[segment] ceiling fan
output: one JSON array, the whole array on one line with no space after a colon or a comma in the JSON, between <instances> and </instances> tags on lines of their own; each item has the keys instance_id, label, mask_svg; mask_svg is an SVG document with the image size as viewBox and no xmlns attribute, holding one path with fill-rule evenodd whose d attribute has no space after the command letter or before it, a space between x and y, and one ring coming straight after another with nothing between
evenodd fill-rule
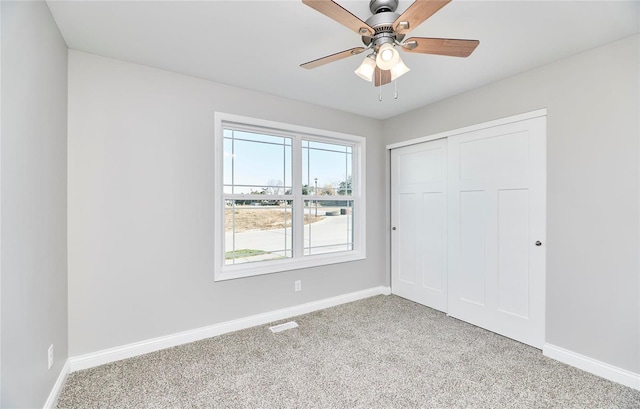
<instances>
[{"instance_id":1,"label":"ceiling fan","mask_svg":"<svg viewBox=\"0 0 640 409\"><path fill-rule=\"evenodd\" d=\"M371 0L369 5L372 15L365 22L332 0L301 0L304 4L327 16L362 36L365 47L356 47L301 64L301 67L308 69L315 68L369 50L373 50L355 72L360 77L368 81L374 81L375 87L390 83L410 70L403 62L396 48L407 52L462 57L468 57L480 43L476 40L417 37L405 39L405 35L426 20L452 0L415 0L401 16L395 12L399 0Z\"/></svg>"}]
</instances>

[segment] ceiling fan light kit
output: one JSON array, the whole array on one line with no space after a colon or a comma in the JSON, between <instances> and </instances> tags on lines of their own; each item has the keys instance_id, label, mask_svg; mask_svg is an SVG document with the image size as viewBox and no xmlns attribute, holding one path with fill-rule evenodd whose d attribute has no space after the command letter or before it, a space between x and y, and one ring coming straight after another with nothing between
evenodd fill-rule
<instances>
[{"instance_id":1,"label":"ceiling fan light kit","mask_svg":"<svg viewBox=\"0 0 640 409\"><path fill-rule=\"evenodd\" d=\"M385 43L380 46L379 47L377 52L376 63L379 68L383 70L391 70L400 60L399 54L390 43Z\"/></svg>"},{"instance_id":2,"label":"ceiling fan light kit","mask_svg":"<svg viewBox=\"0 0 640 409\"><path fill-rule=\"evenodd\" d=\"M391 81L395 81L396 79L410 71L410 69L404 64L402 60L400 60L391 70Z\"/></svg>"},{"instance_id":3,"label":"ceiling fan light kit","mask_svg":"<svg viewBox=\"0 0 640 409\"><path fill-rule=\"evenodd\" d=\"M375 54L371 54L365 58L362 63L354 72L357 75L361 78L369 82L373 81L373 76L376 66L376 59Z\"/></svg>"},{"instance_id":4,"label":"ceiling fan light kit","mask_svg":"<svg viewBox=\"0 0 640 409\"><path fill-rule=\"evenodd\" d=\"M332 0L301 0L304 4L327 16L362 36L362 42L366 46L337 53L302 64L301 67L311 69L370 49L374 52L369 54L354 72L361 78L371 82L375 77L374 86L381 86L395 80L410 70L401 59L398 49L406 52L461 57L468 57L480 43L476 40L471 40L413 37L405 40L405 35L427 19L452 0L416 0L400 15L395 12L398 6L398 0L371 0L369 6L373 15L364 22Z\"/></svg>"}]
</instances>

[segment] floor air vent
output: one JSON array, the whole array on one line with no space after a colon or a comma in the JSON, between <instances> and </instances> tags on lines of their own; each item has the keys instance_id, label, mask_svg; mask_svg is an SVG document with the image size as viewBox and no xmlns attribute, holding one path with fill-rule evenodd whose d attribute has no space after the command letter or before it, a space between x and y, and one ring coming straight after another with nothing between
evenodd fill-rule
<instances>
[{"instance_id":1,"label":"floor air vent","mask_svg":"<svg viewBox=\"0 0 640 409\"><path fill-rule=\"evenodd\" d=\"M290 329L298 327L298 324L294 321L293 321L281 324L270 327L268 328L274 333L281 332Z\"/></svg>"}]
</instances>

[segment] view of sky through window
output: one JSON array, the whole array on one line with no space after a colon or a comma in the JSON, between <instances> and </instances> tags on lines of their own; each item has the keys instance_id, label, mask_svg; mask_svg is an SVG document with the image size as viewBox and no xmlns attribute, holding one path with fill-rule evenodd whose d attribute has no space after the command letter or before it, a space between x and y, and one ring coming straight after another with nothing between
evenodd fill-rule
<instances>
[{"instance_id":1,"label":"view of sky through window","mask_svg":"<svg viewBox=\"0 0 640 409\"><path fill-rule=\"evenodd\" d=\"M259 134L234 130L224 129L224 177L225 193L246 194L268 188L270 194L290 194L292 187L292 138ZM303 192L311 195L315 192L320 195L350 194L350 187L352 163L352 147L305 140L302 143L302 180Z\"/></svg>"}]
</instances>

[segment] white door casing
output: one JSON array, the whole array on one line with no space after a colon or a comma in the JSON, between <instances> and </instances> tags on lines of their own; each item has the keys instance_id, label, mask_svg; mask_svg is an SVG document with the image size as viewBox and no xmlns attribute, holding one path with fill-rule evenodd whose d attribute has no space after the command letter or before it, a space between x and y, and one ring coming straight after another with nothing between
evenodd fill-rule
<instances>
[{"instance_id":1,"label":"white door casing","mask_svg":"<svg viewBox=\"0 0 640 409\"><path fill-rule=\"evenodd\" d=\"M446 192L447 178L447 139L433 141L395 149L391 153L392 179L391 183L392 211L392 290L395 294L441 311L447 312L447 196Z\"/></svg>"},{"instance_id":2,"label":"white door casing","mask_svg":"<svg viewBox=\"0 0 640 409\"><path fill-rule=\"evenodd\" d=\"M546 176L546 117L543 116L448 137L448 239L449 315L538 348L544 345L545 300Z\"/></svg>"}]
</instances>

